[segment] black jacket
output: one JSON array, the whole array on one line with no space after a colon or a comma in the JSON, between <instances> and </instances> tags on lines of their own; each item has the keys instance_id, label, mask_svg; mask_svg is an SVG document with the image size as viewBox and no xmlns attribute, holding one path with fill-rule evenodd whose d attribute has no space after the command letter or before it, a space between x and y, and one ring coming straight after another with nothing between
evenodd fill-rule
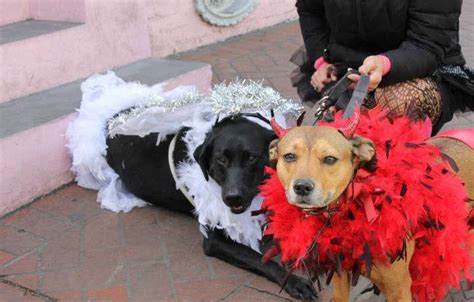
<instances>
[{"instance_id":1,"label":"black jacket","mask_svg":"<svg viewBox=\"0 0 474 302\"><path fill-rule=\"evenodd\" d=\"M358 68L367 56L377 54L384 54L391 60L392 66L391 72L384 77L382 84L388 84L431 75L441 65L464 65L465 63L459 44L459 18L462 4L462 0L297 0L296 4L305 45L311 62L324 55L327 61L336 65L339 70L349 67Z\"/></svg>"}]
</instances>

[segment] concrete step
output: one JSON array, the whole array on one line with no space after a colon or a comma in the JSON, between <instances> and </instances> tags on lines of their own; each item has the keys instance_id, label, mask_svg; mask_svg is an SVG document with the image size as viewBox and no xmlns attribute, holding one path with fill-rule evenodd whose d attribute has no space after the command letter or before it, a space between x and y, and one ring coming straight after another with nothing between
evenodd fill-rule
<instances>
[{"instance_id":1,"label":"concrete step","mask_svg":"<svg viewBox=\"0 0 474 302\"><path fill-rule=\"evenodd\" d=\"M64 134L68 124L75 116L75 109L79 107L81 98L80 85L82 79L27 96L19 98L0 104L0 179L0 216L12 211L38 197L72 180L72 176L69 171L70 165L70 158L66 151ZM194 62L188 62L149 58L114 69L117 75L127 81L138 81L147 85L153 85L159 83L164 83L167 90L180 85L195 85L201 93L205 93L209 90L211 85L212 73L210 65Z\"/></svg>"},{"instance_id":2,"label":"concrete step","mask_svg":"<svg viewBox=\"0 0 474 302\"><path fill-rule=\"evenodd\" d=\"M150 39L146 24L141 15L136 12L137 8L135 1L115 1L113 5L106 1L87 1L87 15L80 5L85 0L73 0L78 15L68 21L75 19L82 23L30 20L0 26L0 65L2 70L0 74L0 102L4 102L41 91L82 78L101 71L130 63L151 56ZM62 7L57 0L26 0L31 10L37 4L39 8L35 10L38 17L51 18L55 17L47 15L57 10L58 15L68 20L68 7ZM72 1L59 1L67 3ZM21 2L25 0L13 0Z\"/></svg>"},{"instance_id":3,"label":"concrete step","mask_svg":"<svg viewBox=\"0 0 474 302\"><path fill-rule=\"evenodd\" d=\"M78 23L55 21L31 20L23 21L11 24L0 26L0 45L1 45L27 39L46 34L52 33L58 31L64 30L69 28L81 25L81 23Z\"/></svg>"}]
</instances>

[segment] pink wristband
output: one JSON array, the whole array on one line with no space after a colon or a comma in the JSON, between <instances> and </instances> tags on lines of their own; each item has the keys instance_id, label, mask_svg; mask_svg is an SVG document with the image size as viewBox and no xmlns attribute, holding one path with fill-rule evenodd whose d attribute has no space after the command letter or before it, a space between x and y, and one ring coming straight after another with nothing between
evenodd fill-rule
<instances>
[{"instance_id":1,"label":"pink wristband","mask_svg":"<svg viewBox=\"0 0 474 302\"><path fill-rule=\"evenodd\" d=\"M320 56L322 57L320 57L315 61L314 66L315 70L317 70L322 66L327 63L324 58L325 57Z\"/></svg>"},{"instance_id":2,"label":"pink wristband","mask_svg":"<svg viewBox=\"0 0 474 302\"><path fill-rule=\"evenodd\" d=\"M381 58L383 65L384 69L383 72L383 76L384 76L390 72L391 68L391 62L389 58L387 56L383 55L378 55L379 58Z\"/></svg>"}]
</instances>

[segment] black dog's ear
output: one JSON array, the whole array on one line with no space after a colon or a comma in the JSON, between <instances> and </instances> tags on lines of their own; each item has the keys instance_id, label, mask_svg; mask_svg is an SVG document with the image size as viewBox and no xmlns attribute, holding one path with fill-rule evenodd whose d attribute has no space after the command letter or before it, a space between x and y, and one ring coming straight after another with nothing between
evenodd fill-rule
<instances>
[{"instance_id":1,"label":"black dog's ear","mask_svg":"<svg viewBox=\"0 0 474 302\"><path fill-rule=\"evenodd\" d=\"M196 161L199 165L203 173L204 177L206 181L209 181L209 176L208 172L209 168L210 158L212 150L213 139L208 137L206 137L205 141L194 150L193 156Z\"/></svg>"}]
</instances>

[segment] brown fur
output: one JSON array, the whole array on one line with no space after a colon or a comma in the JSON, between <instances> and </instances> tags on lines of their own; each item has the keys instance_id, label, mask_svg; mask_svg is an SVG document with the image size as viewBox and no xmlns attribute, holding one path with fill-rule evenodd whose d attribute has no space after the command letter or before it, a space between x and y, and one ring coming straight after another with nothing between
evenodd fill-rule
<instances>
[{"instance_id":1,"label":"brown fur","mask_svg":"<svg viewBox=\"0 0 474 302\"><path fill-rule=\"evenodd\" d=\"M375 151L373 143L367 139L356 136L352 139L348 140L334 128L318 126L318 127L302 126L291 129L280 141L276 140L270 144L269 154L271 162L276 166L278 176L286 191L289 202L303 208L316 207L323 207L337 200L352 179L354 170L375 158ZM396 301L412 301L411 290L411 277L408 269L414 250L414 241L409 241L407 245L407 259L397 261L388 266L374 264L370 279L381 291L389 302ZM454 160L459 168L458 175L464 179L468 193L471 199L474 197L474 151L464 144L456 140L447 138L429 139L429 141ZM332 280L334 292L332 301L348 301L350 292L349 273L344 271L341 275L335 274ZM294 190L294 182L299 179L311 180L314 185L314 192L307 196L296 196ZM324 159L329 156L334 157L338 160L331 164L327 164ZM287 154L294 156L296 160L287 160Z\"/></svg>"},{"instance_id":2,"label":"brown fur","mask_svg":"<svg viewBox=\"0 0 474 302\"><path fill-rule=\"evenodd\" d=\"M434 145L438 147L442 153L446 154L453 159L456 163L459 170L457 173L465 182L466 190L471 201L474 201L474 150L467 145L458 140L449 138L439 137L441 138L433 138L428 140L429 143Z\"/></svg>"}]
</instances>

